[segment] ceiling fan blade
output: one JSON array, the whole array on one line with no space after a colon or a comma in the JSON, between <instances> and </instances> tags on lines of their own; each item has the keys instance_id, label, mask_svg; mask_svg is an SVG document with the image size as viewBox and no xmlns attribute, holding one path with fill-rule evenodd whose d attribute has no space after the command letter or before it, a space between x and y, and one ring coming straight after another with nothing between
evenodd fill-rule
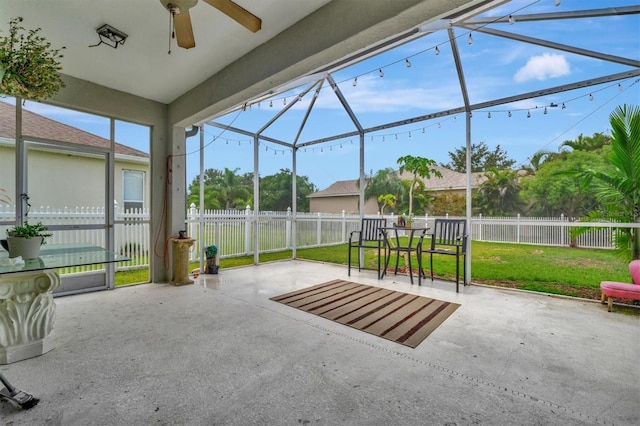
<instances>
[{"instance_id":1,"label":"ceiling fan blade","mask_svg":"<svg viewBox=\"0 0 640 426\"><path fill-rule=\"evenodd\" d=\"M174 24L177 41L177 46L187 49L195 47L195 43L193 31L190 16L188 9L174 16Z\"/></svg>"},{"instance_id":2,"label":"ceiling fan blade","mask_svg":"<svg viewBox=\"0 0 640 426\"><path fill-rule=\"evenodd\" d=\"M260 30L262 22L261 19L254 15L250 12L230 0L203 0L219 10L254 33Z\"/></svg>"}]
</instances>

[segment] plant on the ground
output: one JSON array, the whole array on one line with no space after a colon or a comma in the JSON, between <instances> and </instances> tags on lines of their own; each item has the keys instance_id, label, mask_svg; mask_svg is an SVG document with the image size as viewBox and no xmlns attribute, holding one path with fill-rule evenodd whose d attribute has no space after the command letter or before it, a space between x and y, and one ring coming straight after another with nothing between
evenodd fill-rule
<instances>
[{"instance_id":1,"label":"plant on the ground","mask_svg":"<svg viewBox=\"0 0 640 426\"><path fill-rule=\"evenodd\" d=\"M442 178L442 174L432 166L437 165L435 161L427 158L416 156L407 155L397 159L397 162L400 166L399 170L401 174L406 171L412 174L413 178L409 187L409 203L408 214L413 215L413 202L415 190L419 185L420 179L430 179L431 175Z\"/></svg>"},{"instance_id":2,"label":"plant on the ground","mask_svg":"<svg viewBox=\"0 0 640 426\"><path fill-rule=\"evenodd\" d=\"M623 105L618 107L610 114L610 122L612 129L611 153L607 159L610 165L605 171L589 169L576 173L581 179L583 186L595 185L597 189L597 197L604 207L603 211L593 212L592 216L601 216L614 222L633 223L640 224L640 110L638 106ZM615 242L619 254L626 259L640 259L640 228L618 228L614 234Z\"/></svg>"}]
</instances>

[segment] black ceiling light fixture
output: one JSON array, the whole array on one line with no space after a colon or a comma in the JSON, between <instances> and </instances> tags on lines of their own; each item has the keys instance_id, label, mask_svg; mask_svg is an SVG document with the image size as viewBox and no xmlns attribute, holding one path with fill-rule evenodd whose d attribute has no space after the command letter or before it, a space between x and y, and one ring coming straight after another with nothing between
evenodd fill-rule
<instances>
[{"instance_id":1,"label":"black ceiling light fixture","mask_svg":"<svg viewBox=\"0 0 640 426\"><path fill-rule=\"evenodd\" d=\"M99 34L100 42L94 45L90 45L89 47L94 47L98 46L103 43L113 48L116 48L120 45L124 44L128 36L128 35L121 31L107 24L104 24L95 31Z\"/></svg>"}]
</instances>

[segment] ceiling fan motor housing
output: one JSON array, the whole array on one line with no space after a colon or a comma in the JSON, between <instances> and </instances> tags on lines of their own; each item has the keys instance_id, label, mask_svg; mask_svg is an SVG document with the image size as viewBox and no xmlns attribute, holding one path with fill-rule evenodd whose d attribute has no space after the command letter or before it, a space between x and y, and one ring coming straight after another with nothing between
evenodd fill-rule
<instances>
[{"instance_id":1,"label":"ceiling fan motor housing","mask_svg":"<svg viewBox=\"0 0 640 426\"><path fill-rule=\"evenodd\" d=\"M172 13L177 14L181 12L189 9L196 5L198 0L160 0L161 4L168 10Z\"/></svg>"}]
</instances>

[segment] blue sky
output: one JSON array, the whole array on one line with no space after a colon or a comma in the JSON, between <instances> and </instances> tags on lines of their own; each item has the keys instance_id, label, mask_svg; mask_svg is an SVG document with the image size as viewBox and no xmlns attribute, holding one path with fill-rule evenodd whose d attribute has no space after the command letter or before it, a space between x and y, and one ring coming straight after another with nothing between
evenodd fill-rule
<instances>
[{"instance_id":1,"label":"blue sky","mask_svg":"<svg viewBox=\"0 0 640 426\"><path fill-rule=\"evenodd\" d=\"M364 128L462 106L462 97L446 33L440 31L335 73L334 77ZM573 139L580 134L591 135L596 132L609 132L608 116L616 106L625 103L640 104L639 85L630 80L621 82L622 90L614 83L522 101L474 113L471 130L473 143L484 141L492 148L498 145L520 164L526 164L531 156L539 150L557 150L560 142ZM467 43L468 33L455 29L471 104L628 70L629 67L473 32L473 45ZM448 153L465 144L465 116L459 115L382 131L365 136L365 173L388 167L397 168L396 159L407 154L424 156L440 162L449 162ZM609 54L640 59L640 20L637 15L623 17L552 21L548 23L527 23L503 24L494 28L547 39ZM298 152L297 173L308 176L321 190L337 180L358 178L358 137L353 137L320 145ZM240 168L242 172L253 171L252 146L248 137L208 127L206 132L205 167L224 168ZM330 90L324 87L299 141L321 138L355 129ZM254 132L284 107L285 96L279 96L271 108L266 101L243 112L235 112L217 121ZM495 17L513 14L576 10L585 1L565 0L557 8L552 0L514 1L491 12ZM291 168L291 153L289 149L267 142L260 142L260 172L263 176L277 172L281 168ZM307 94L300 103L305 107L293 108L266 131L266 135L290 142L295 136L311 96ZM635 5L633 1L590 1L589 8ZM543 109L552 103L557 104L556 108ZM288 103L299 90L289 94ZM439 54L435 55L435 46L439 46ZM611 46L611 40L617 40L617 45Z\"/></svg>"},{"instance_id":2,"label":"blue sky","mask_svg":"<svg viewBox=\"0 0 640 426\"><path fill-rule=\"evenodd\" d=\"M337 72L333 76L364 128L462 106L463 102L446 31L439 31ZM640 83L633 79L613 83L521 101L474 112L472 119L471 138L474 143L484 142L492 149L498 145L520 164L527 164L534 153L541 150L556 151L563 141L575 139L579 134L609 133L608 115L620 104L640 104ZM473 44L468 44L469 31L455 30L471 104L630 70L629 67L546 48L473 32ZM396 159L407 154L423 156L445 163L451 159L447 153L465 145L465 116L460 114L367 134L365 138L365 170L367 174L386 167L397 168ZM549 40L599 52L640 60L640 16L630 16L551 21L547 23L518 22L491 26L497 29ZM356 179L359 172L358 136L329 142L297 151L297 174L306 176L321 190L337 180ZM206 125L205 136L205 168L238 169L242 173L253 171L253 143L249 137ZM330 88L325 84L301 134L300 142L356 130ZM591 8L638 5L636 0L564 0L556 7L553 0L516 0L490 12L490 16L503 16L543 12L574 11L586 5ZM219 117L216 121L253 132L258 130L297 96L306 86L275 97L272 107L268 101ZM39 105L26 106L52 118L108 137L108 121L91 116ZM310 93L266 130L264 134L288 142L294 140L311 97ZM259 148L260 176L270 175L283 168L292 169L292 153L288 148L261 140ZM116 127L116 140L148 152L148 131L143 127L120 123ZM199 173L199 136L188 139L187 180L191 181Z\"/></svg>"}]
</instances>

